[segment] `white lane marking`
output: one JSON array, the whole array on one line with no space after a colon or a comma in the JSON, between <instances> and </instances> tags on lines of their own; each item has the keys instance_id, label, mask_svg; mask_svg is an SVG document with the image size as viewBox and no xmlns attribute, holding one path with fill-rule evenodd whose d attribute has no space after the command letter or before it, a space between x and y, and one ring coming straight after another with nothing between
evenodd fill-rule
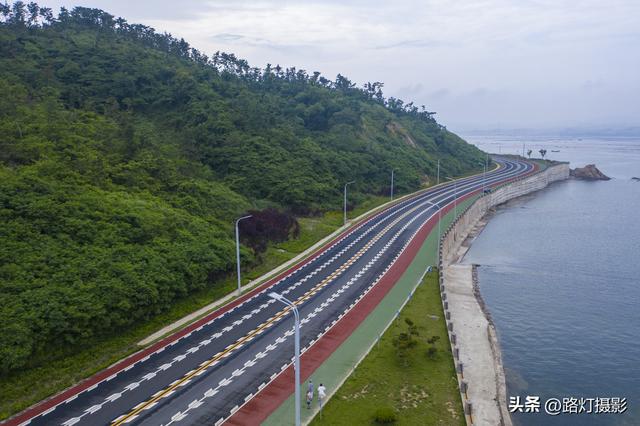
<instances>
[{"instance_id":1,"label":"white lane marking","mask_svg":"<svg viewBox=\"0 0 640 426\"><path fill-rule=\"evenodd\" d=\"M404 245L400 251L385 268L384 273L379 274L375 281L368 286L365 291L356 299L359 301L373 288L407 248L409 244L422 228L434 215L432 215L426 219L422 225L414 232ZM319 340L321 336L328 332L331 327L327 327L324 333L319 333L317 338L311 340L302 352L304 352L310 348L315 342ZM351 304L340 316L341 317L351 310L355 304ZM253 395L253 392L245 396L245 403L250 400ZM238 409L237 405L229 412L232 416ZM353 282L353 280L349 280L343 287L350 286ZM408 225L402 229L394 238L397 238L408 226ZM263 383L258 388L259 391L267 385ZM288 365L284 364L280 371L284 371ZM271 377L271 381L278 375L275 372ZM382 250L386 251L389 247L385 246ZM206 394L203 399L207 397ZM278 341L279 337L275 340ZM335 324L335 321L331 324Z\"/></svg>"},{"instance_id":2,"label":"white lane marking","mask_svg":"<svg viewBox=\"0 0 640 426\"><path fill-rule=\"evenodd\" d=\"M340 242L347 238L366 224L379 217L380 221L371 226L361 235L350 244L344 248L336 255L317 268L305 277L305 280L317 273L349 249L356 243L373 230L388 220L396 214L401 212L414 204L419 204L416 208L412 209L404 214L400 214L398 218L405 217L411 212L428 203L422 202L420 201L428 200L445 195L447 196L446 200L451 197L451 188L440 193L422 194L417 196L414 198L398 204L391 209L390 210L381 212L375 215L363 222L349 233L339 240L321 254L326 254L332 249L336 247ZM228 311L199 327L197 330L201 330L206 325L208 325L233 311L268 290L265 289ZM276 285L285 280L293 274L311 264L311 262L302 266L302 267L273 284L268 288L272 288ZM194 331L191 332L164 347L159 349L154 353L159 353L167 347L174 345L183 338L191 336ZM458 192L467 190L474 186L477 186L477 180L465 186L460 186ZM283 294L291 291L305 281L299 280L298 282L283 292ZM408 227L408 224L413 222L417 217L422 215L422 211L400 229L403 231ZM367 266L370 266L381 257L381 253L379 253L372 259L375 259L367 263ZM161 370L165 370L171 367L173 363L169 363L160 367ZM135 389L138 386L131 384L124 388L127 390ZM226 326L222 331L225 332L231 331L233 327ZM142 378L148 380L156 376L152 375L148 374ZM110 380L117 376L119 372L116 373L107 378L106 381ZM40 415L43 415L55 409L59 404L46 411ZM270 303L275 301L271 300L259 307L263 308L266 307ZM503 180L507 178L506 176L501 176L495 178L495 180ZM177 357L176 361L180 361L184 359L184 356L181 355ZM232 324L239 325L244 321L238 320ZM251 318L251 315L244 315L243 320ZM149 359L150 355L149 355L138 362L141 362ZM99 383L86 390L95 389ZM220 337L222 333L216 333L214 337ZM389 247L392 241L389 241L385 247ZM128 371L135 363L126 368ZM190 354L198 350L197 350L191 350ZM453 201L449 201L446 205L450 204ZM374 238L371 242L378 239ZM107 401L113 401L108 399L107 399ZM310 320L308 317L307 322ZM392 226L388 226L389 229Z\"/></svg>"},{"instance_id":3,"label":"white lane marking","mask_svg":"<svg viewBox=\"0 0 640 426\"><path fill-rule=\"evenodd\" d=\"M118 399L122 396L121 393L114 393L106 398L106 401L112 402Z\"/></svg>"},{"instance_id":4,"label":"white lane marking","mask_svg":"<svg viewBox=\"0 0 640 426\"><path fill-rule=\"evenodd\" d=\"M90 407L85 410L86 413L90 413L92 414L98 411L102 406L101 404L97 404Z\"/></svg>"},{"instance_id":5,"label":"white lane marking","mask_svg":"<svg viewBox=\"0 0 640 426\"><path fill-rule=\"evenodd\" d=\"M204 395L207 399L208 398L215 396L218 392L218 390L216 389L211 388L205 392Z\"/></svg>"},{"instance_id":6,"label":"white lane marking","mask_svg":"<svg viewBox=\"0 0 640 426\"><path fill-rule=\"evenodd\" d=\"M197 400L192 401L188 406L189 409L194 409L200 407L203 403L202 401L195 399Z\"/></svg>"},{"instance_id":7,"label":"white lane marking","mask_svg":"<svg viewBox=\"0 0 640 426\"><path fill-rule=\"evenodd\" d=\"M125 389L130 390L132 390L138 387L139 385L139 383L137 382L133 382L131 383L125 387Z\"/></svg>"},{"instance_id":8,"label":"white lane marking","mask_svg":"<svg viewBox=\"0 0 640 426\"><path fill-rule=\"evenodd\" d=\"M179 412L175 414L171 417L171 422L176 422L181 420L185 418L186 416L186 414Z\"/></svg>"}]
</instances>

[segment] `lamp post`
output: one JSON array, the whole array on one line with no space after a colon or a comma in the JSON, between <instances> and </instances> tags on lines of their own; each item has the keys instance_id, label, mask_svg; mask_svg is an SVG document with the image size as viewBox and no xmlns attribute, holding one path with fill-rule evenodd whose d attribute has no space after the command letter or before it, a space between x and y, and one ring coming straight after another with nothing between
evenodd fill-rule
<instances>
[{"instance_id":1,"label":"lamp post","mask_svg":"<svg viewBox=\"0 0 640 426\"><path fill-rule=\"evenodd\" d=\"M438 234L437 253L438 251L437 265L441 264L440 263L440 251L439 246L440 248L441 230L441 220L442 208L439 203L435 202L427 201L425 202L427 203L438 208Z\"/></svg>"},{"instance_id":2,"label":"lamp post","mask_svg":"<svg viewBox=\"0 0 640 426\"><path fill-rule=\"evenodd\" d=\"M488 153L486 153L484 168L483 187L483 194L486 187L486 176L488 169Z\"/></svg>"},{"instance_id":3,"label":"lamp post","mask_svg":"<svg viewBox=\"0 0 640 426\"><path fill-rule=\"evenodd\" d=\"M295 384L295 425L300 426L301 422L301 418L300 409L301 405L300 392L300 335L299 331L300 327L300 321L298 309L295 304L280 294L275 292L270 292L268 296L288 306L293 310L295 319L295 355L294 362Z\"/></svg>"},{"instance_id":4,"label":"lamp post","mask_svg":"<svg viewBox=\"0 0 640 426\"><path fill-rule=\"evenodd\" d=\"M347 182L344 186L344 205L343 210L344 222L345 227L347 223L347 186L353 183L355 183L355 181L349 181L351 182Z\"/></svg>"},{"instance_id":5,"label":"lamp post","mask_svg":"<svg viewBox=\"0 0 640 426\"><path fill-rule=\"evenodd\" d=\"M440 181L440 159L438 159L437 164L437 184L435 185L439 185Z\"/></svg>"},{"instance_id":6,"label":"lamp post","mask_svg":"<svg viewBox=\"0 0 640 426\"><path fill-rule=\"evenodd\" d=\"M483 195L485 193L486 181L486 162L479 162L478 164L483 166L483 176L482 187L482 191Z\"/></svg>"},{"instance_id":7,"label":"lamp post","mask_svg":"<svg viewBox=\"0 0 640 426\"><path fill-rule=\"evenodd\" d=\"M392 169L391 172L391 183L390 196L390 200L393 201L394 189L394 169Z\"/></svg>"},{"instance_id":8,"label":"lamp post","mask_svg":"<svg viewBox=\"0 0 640 426\"><path fill-rule=\"evenodd\" d=\"M454 221L457 217L457 180L451 177L446 177L446 179L454 182L454 192L455 196L454 201Z\"/></svg>"},{"instance_id":9,"label":"lamp post","mask_svg":"<svg viewBox=\"0 0 640 426\"><path fill-rule=\"evenodd\" d=\"M252 217L252 215L249 215L238 218L235 223L236 250L237 275L237 290L239 295L241 292L241 283L240 250L239 233L239 229L238 225L240 221Z\"/></svg>"}]
</instances>

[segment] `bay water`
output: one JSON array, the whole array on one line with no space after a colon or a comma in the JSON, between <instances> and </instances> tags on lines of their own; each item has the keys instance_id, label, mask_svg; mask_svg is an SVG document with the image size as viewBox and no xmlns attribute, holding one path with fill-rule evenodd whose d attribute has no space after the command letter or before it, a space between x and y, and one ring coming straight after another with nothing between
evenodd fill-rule
<instances>
[{"instance_id":1,"label":"bay water","mask_svg":"<svg viewBox=\"0 0 640 426\"><path fill-rule=\"evenodd\" d=\"M483 136L466 136L468 141L489 152L522 154L523 145L539 157L538 149L547 149L547 158L570 162L572 168L592 163L613 180L593 182L570 180L556 183L541 191L512 201L498 208L486 227L473 243L463 262L477 264L481 292L498 332L506 375L508 397L520 397L523 404L527 396L539 396L541 402L540 413L514 413L512 417L516 425L640 425L640 182L631 178L640 176L640 138L578 138L509 136ZM554 416L544 413L544 403L551 398L575 398L588 410L591 398L626 398L626 412L619 414L560 413ZM565 404L568 411L572 404L571 399Z\"/></svg>"}]
</instances>

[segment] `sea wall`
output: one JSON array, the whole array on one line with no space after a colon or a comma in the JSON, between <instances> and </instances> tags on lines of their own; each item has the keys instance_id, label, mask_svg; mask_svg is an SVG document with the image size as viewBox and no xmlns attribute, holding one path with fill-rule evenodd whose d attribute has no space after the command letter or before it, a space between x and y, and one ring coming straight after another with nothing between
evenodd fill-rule
<instances>
[{"instance_id":1,"label":"sea wall","mask_svg":"<svg viewBox=\"0 0 640 426\"><path fill-rule=\"evenodd\" d=\"M459 252L462 242L476 223L484 216L489 209L517 197L522 196L541 189L555 181L568 179L570 170L568 163L563 163L549 167L533 175L518 179L504 185L481 197L464 211L459 216L449 227L442 237L440 247L440 270L459 259Z\"/></svg>"},{"instance_id":2,"label":"sea wall","mask_svg":"<svg viewBox=\"0 0 640 426\"><path fill-rule=\"evenodd\" d=\"M482 196L460 213L458 217L448 228L440 240L439 255L440 285L441 297L445 314L450 342L467 424L480 425L503 425L508 426L512 425L506 404L506 388L500 352L495 330L479 293L476 281L474 268L470 265L459 264L469 246L463 243L470 233L477 232L477 227L482 225L481 219L491 208L515 198L539 190L556 181L568 179L570 170L568 164L560 163L547 168L532 175L518 179L494 189L491 193Z\"/></svg>"}]
</instances>

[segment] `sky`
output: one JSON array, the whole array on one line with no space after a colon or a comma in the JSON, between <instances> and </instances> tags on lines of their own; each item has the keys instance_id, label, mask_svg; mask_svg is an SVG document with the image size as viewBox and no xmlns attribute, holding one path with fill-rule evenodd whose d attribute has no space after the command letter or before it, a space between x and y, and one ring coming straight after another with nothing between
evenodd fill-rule
<instances>
[{"instance_id":1,"label":"sky","mask_svg":"<svg viewBox=\"0 0 640 426\"><path fill-rule=\"evenodd\" d=\"M76 6L97 7L132 22L144 24L186 39L192 46L209 55L218 50L229 52L248 60L251 65L262 67L268 63L320 72L332 80L339 72L360 85L368 81L383 81L385 96L395 96L437 112L436 119L451 130L464 132L495 129L520 129L609 128L640 127L640 0L399 0L253 1L245 0L181 1L111 0L40 0L40 4L55 8Z\"/></svg>"}]
</instances>

